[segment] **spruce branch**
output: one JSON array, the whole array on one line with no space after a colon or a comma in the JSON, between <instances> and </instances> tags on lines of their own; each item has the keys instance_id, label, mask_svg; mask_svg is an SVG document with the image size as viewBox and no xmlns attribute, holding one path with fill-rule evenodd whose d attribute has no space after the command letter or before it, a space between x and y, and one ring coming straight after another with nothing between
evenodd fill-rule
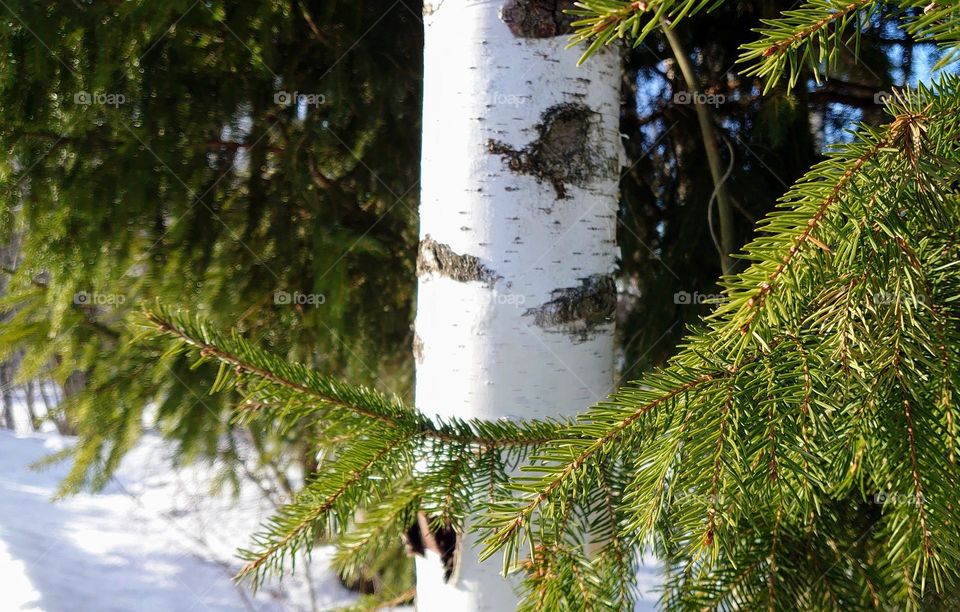
<instances>
[{"instance_id":1,"label":"spruce branch","mask_svg":"<svg viewBox=\"0 0 960 612\"><path fill-rule=\"evenodd\" d=\"M314 404L330 407L357 418L376 422L386 427L443 443L474 446L479 450L516 447L532 447L553 439L564 423L557 421L498 422L466 421L435 422L395 398L389 399L376 391L348 385L320 375L298 364L291 364L273 355L251 346L238 336L228 340L200 322L192 322L159 306L155 312L144 313L149 330L171 337L198 352L202 359L214 359L233 368L235 376L256 379L269 385L273 391L282 390L284 399L302 402L311 398ZM247 401L251 405L266 407L277 403Z\"/></svg>"},{"instance_id":2,"label":"spruce branch","mask_svg":"<svg viewBox=\"0 0 960 612\"><path fill-rule=\"evenodd\" d=\"M906 23L906 30L915 40L934 42L945 52L934 67L935 71L955 62L960 52L960 11L955 2L930 2L923 0L901 0L900 4L905 9L914 9L913 14L907 12Z\"/></svg>"},{"instance_id":3,"label":"spruce branch","mask_svg":"<svg viewBox=\"0 0 960 612\"><path fill-rule=\"evenodd\" d=\"M785 11L775 19L762 21L765 27L754 30L760 34L759 40L741 46L742 52L739 63L756 62L743 73L748 76L758 76L765 79L765 94L782 78L785 71L789 70L787 89L792 89L801 75L801 70L806 66L819 83L820 76L832 72L841 50L846 48L852 37L855 47L859 48L859 37L864 24L869 24L869 17L881 4L875 0L810 0L797 9Z\"/></svg>"},{"instance_id":4,"label":"spruce branch","mask_svg":"<svg viewBox=\"0 0 960 612\"><path fill-rule=\"evenodd\" d=\"M744 255L754 264L727 284L726 299L664 370L647 376L587 412L556 441L543 446L507 488L508 497L491 504L481 528L486 535L483 559L503 549L506 567L514 567L527 543L532 553L525 563L538 576L562 573L536 551L557 541L572 504L586 517L598 514L583 493L605 486L598 474L603 465L626 463L636 474L613 498L627 520L619 522L619 539L643 546L661 538L677 573L668 590L679 602L702 604L705 585L717 584L718 603L808 601L817 606L824 594L841 605L859 605L865 599L886 601L900 585L930 578L940 589L946 568L960 558L951 536L959 519L950 460L939 445L946 437L948 417L942 387L960 383L927 374L943 361L939 328L953 338L959 323L951 308L959 285L940 261L955 237L940 227L955 227L960 215L950 188L957 155L958 78L946 76L935 88L903 93L890 107L894 121L880 130L863 129L859 141L843 147L796 185ZM909 483L910 503L883 504L869 534L889 529L890 538L872 537L868 545L888 561L865 570L836 546L846 540L851 548L867 545L842 519L844 504L871 504L870 491L906 492ZM805 546L838 560L825 570L823 586L794 579L814 574L789 552ZM907 580L892 575L907 566L913 568ZM592 519L588 526L606 530L602 519ZM661 531L648 527L662 514Z\"/></svg>"},{"instance_id":5,"label":"spruce branch","mask_svg":"<svg viewBox=\"0 0 960 612\"><path fill-rule=\"evenodd\" d=\"M629 38L634 46L639 46L648 36L659 28L664 20L671 23L671 27L684 18L719 6L725 0L651 0L645 1L581 0L576 3L577 8L569 10L568 13L580 18L573 22L574 32L570 38L570 47L586 43L586 47L580 59L581 63L602 47L618 40Z\"/></svg>"},{"instance_id":6,"label":"spruce branch","mask_svg":"<svg viewBox=\"0 0 960 612\"><path fill-rule=\"evenodd\" d=\"M299 550L304 549L309 553L312 542L319 537L329 534L331 526L343 529L361 501L373 495L383 495L384 491L379 486L363 481L379 475L383 478L396 476L385 472L384 465L391 455L403 452L413 441L409 435L397 435L376 441L370 440L352 445L350 453L341 457L297 495L297 499L283 508L268 524L266 530L254 537L259 549L240 551L248 563L237 573L237 579L252 578L254 589L260 585L268 570L281 567L286 559L293 559Z\"/></svg>"}]
</instances>

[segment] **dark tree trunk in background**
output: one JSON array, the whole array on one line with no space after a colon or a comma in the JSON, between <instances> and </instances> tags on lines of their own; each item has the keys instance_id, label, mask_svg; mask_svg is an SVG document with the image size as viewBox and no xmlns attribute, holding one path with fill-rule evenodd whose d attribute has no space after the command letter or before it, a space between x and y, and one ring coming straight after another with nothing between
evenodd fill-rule
<instances>
[{"instance_id":1,"label":"dark tree trunk in background","mask_svg":"<svg viewBox=\"0 0 960 612\"><path fill-rule=\"evenodd\" d=\"M11 386L12 377L10 371L9 363L5 363L0 366L0 397L2 397L3 415L3 419L4 427L11 430L15 430L16 426L13 408L13 402Z\"/></svg>"},{"instance_id":2,"label":"dark tree trunk in background","mask_svg":"<svg viewBox=\"0 0 960 612\"><path fill-rule=\"evenodd\" d=\"M31 429L36 432L40 427L41 419L36 411L34 391L35 383L33 380L27 382L24 388L25 397L25 401L29 417Z\"/></svg>"}]
</instances>

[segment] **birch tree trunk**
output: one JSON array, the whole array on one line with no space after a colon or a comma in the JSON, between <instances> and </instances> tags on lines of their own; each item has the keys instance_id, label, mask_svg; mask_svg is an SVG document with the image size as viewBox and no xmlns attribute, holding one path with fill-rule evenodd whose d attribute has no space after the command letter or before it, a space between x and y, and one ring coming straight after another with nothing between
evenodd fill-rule
<instances>
[{"instance_id":1,"label":"birch tree trunk","mask_svg":"<svg viewBox=\"0 0 960 612\"><path fill-rule=\"evenodd\" d=\"M490 419L573 416L605 396L613 384L613 315L617 294L613 277L617 249L615 240L621 148L619 132L620 60L615 50L604 50L578 68L579 50L565 49L571 19L562 13L573 2L534 0L439 0L425 7L425 66L418 303L414 352L417 361L416 404L430 416ZM518 600L495 560L479 565L472 537L462 534L454 560L443 567L436 551L417 558L417 608L421 610L510 610Z\"/></svg>"}]
</instances>

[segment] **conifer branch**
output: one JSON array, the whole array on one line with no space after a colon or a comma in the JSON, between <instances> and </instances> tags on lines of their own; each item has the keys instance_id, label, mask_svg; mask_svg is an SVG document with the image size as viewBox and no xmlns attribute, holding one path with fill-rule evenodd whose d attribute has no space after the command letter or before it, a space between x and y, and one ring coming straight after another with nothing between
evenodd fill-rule
<instances>
[{"instance_id":1,"label":"conifer branch","mask_svg":"<svg viewBox=\"0 0 960 612\"><path fill-rule=\"evenodd\" d=\"M160 308L157 312L147 312L144 316L152 328L193 348L205 359L215 359L234 368L237 376L251 376L285 389L297 396L312 398L318 402L379 423L389 428L444 443L474 445L481 451L491 449L517 447L531 447L556 439L556 433L562 426L562 422L532 421L521 423L486 423L478 421L443 423L437 424L396 400L388 400L375 391L359 388L354 389L334 381L325 380L303 368L286 364L274 356L252 348L239 341L229 342L201 326L195 329L184 320L180 319Z\"/></svg>"},{"instance_id":2,"label":"conifer branch","mask_svg":"<svg viewBox=\"0 0 960 612\"><path fill-rule=\"evenodd\" d=\"M524 475L513 479L508 488L513 496L492 505L482 526L487 536L483 559L502 549L507 560L515 558L525 541L534 547L555 537L555 520L577 503L591 516L593 505L579 500L584 491L605 486L596 473L604 464L630 461L637 473L616 503L629 519L620 527L620 538L641 546L660 536L674 543L680 576L668 587L681 602L705 603L702 589L741 606L825 595L841 606L876 598L874 578L836 549L843 542L859 546L863 535L839 532L848 527L829 507L842 495L866 495L873 483L911 483L912 507L921 514L917 531L912 531L903 505L885 505L882 524L894 530L891 542L870 541L889 553L892 567L921 554L920 571L940 580L949 559L960 559L957 547L935 549L958 516L951 494L949 459L936 452L936 432L945 431L942 382L914 368L933 359L943 364L940 338L926 332L939 329L937 303L927 307L910 294L923 282L943 293L937 300L952 300L960 284L945 279L955 270L930 259L944 257L944 238L929 231L959 217L955 197L946 195L952 172L949 160L960 154L949 136L957 130L958 79L949 77L932 90L905 93L892 110L894 121L882 130L871 130L810 173L784 198L788 205L767 223L767 234L746 248L753 265L728 283L726 300L663 371L644 378L589 411L555 442L543 446ZM779 576L796 576L804 559L778 554L801 542L786 542L791 529L804 532L815 556L822 547L839 556L823 586L793 583ZM909 435L903 445L905 464L890 460L899 443L876 421L876 410L892 410L897 386L909 404L899 404ZM667 532L648 530L661 502L672 520ZM851 574L864 587L859 595L831 589ZM909 339L911 353L895 360L907 364L894 370L895 386L887 383L893 357ZM725 531L744 525L756 526L751 536L731 540ZM742 494L720 504L720 492L734 485ZM711 556L701 553L716 542L724 543ZM606 519L594 519L594 526L606 534ZM807 244L817 247L801 258L801 249ZM907 274L903 291L894 281ZM674 493L662 503L664 487ZM730 344L733 329L741 339ZM848 376L833 376L834 367Z\"/></svg>"},{"instance_id":3,"label":"conifer branch","mask_svg":"<svg viewBox=\"0 0 960 612\"><path fill-rule=\"evenodd\" d=\"M292 548L291 544L299 539L340 502L344 495L372 470L382 462L387 456L411 441L409 437L399 436L381 448L364 463L348 472L340 485L334 490L319 500L319 504L311 505L308 510L297 517L293 525L284 529L280 537L258 552L249 556L253 557L248 562L237 574L237 580L252 576L256 577L262 575L262 567L277 556L285 553ZM287 508L300 508L299 504L293 504ZM309 487L307 493L300 496L310 496Z\"/></svg>"}]
</instances>

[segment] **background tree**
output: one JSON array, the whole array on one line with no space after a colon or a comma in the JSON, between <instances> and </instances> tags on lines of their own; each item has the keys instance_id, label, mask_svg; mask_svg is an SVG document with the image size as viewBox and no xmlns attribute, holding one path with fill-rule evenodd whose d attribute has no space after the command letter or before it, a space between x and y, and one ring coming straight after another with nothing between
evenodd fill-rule
<instances>
[{"instance_id":1,"label":"background tree","mask_svg":"<svg viewBox=\"0 0 960 612\"><path fill-rule=\"evenodd\" d=\"M206 394L216 371L132 347L130 316L156 297L204 312L223 325L238 325L264 345L289 356L407 394L411 377L409 356L415 209L421 29L418 3L394 3L388 23L381 7L342 2L231 5L183 2L145 3L12 3L4 6L2 107L3 227L9 240L22 231L19 261L3 302L13 313L3 326L2 341L8 355L26 347L17 375L20 382L47 375L69 390L65 410L79 438L65 491L102 486L145 425L154 425L177 444L183 462L202 455L232 467L223 477L232 480L240 458L248 459L278 498L299 486L290 465L308 474L316 468L321 433L308 423L279 431L270 418L236 427L229 418L237 396ZM297 303L297 296L322 296L308 303Z\"/></svg>"}]
</instances>

